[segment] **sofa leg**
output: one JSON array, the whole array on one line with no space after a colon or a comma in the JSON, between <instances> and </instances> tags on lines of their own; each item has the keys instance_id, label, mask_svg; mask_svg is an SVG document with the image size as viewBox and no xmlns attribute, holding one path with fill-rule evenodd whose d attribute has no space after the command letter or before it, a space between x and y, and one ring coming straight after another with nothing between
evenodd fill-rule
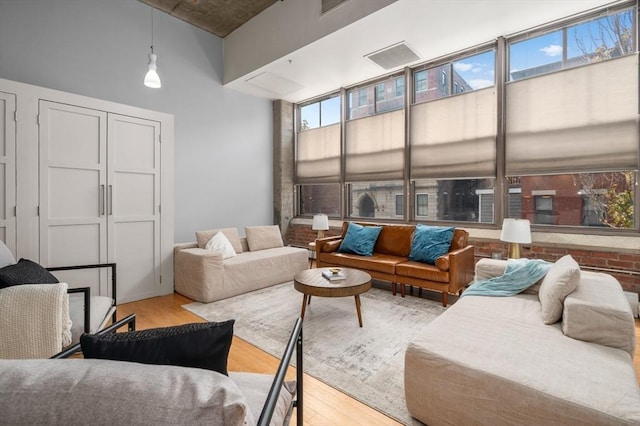
<instances>
[{"instance_id":1,"label":"sofa leg","mask_svg":"<svg viewBox=\"0 0 640 426\"><path fill-rule=\"evenodd\" d=\"M444 307L447 307L448 297L448 292L444 291L442 294L442 302Z\"/></svg>"},{"instance_id":2,"label":"sofa leg","mask_svg":"<svg viewBox=\"0 0 640 426\"><path fill-rule=\"evenodd\" d=\"M418 296L421 297L422 297L422 287L419 287L418 290Z\"/></svg>"},{"instance_id":3,"label":"sofa leg","mask_svg":"<svg viewBox=\"0 0 640 426\"><path fill-rule=\"evenodd\" d=\"M395 296L396 294L396 283L394 282L391 283L392 295Z\"/></svg>"},{"instance_id":4,"label":"sofa leg","mask_svg":"<svg viewBox=\"0 0 640 426\"><path fill-rule=\"evenodd\" d=\"M401 295L404 299L405 296L406 290L406 285L404 284L400 284L401 286Z\"/></svg>"}]
</instances>

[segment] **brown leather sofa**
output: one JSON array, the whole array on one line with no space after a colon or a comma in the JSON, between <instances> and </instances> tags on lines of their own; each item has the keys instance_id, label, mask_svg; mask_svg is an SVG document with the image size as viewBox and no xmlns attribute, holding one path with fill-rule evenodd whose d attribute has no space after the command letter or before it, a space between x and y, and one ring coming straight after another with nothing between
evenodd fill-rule
<instances>
[{"instance_id":1,"label":"brown leather sofa","mask_svg":"<svg viewBox=\"0 0 640 426\"><path fill-rule=\"evenodd\" d=\"M415 226L406 224L357 223L364 226L383 226L376 243L372 257L346 253L339 253L338 249L346 233L348 222L344 222L340 236L329 237L316 240L316 253L318 267L350 267L368 272L373 278L391 282L393 294L396 295L396 285L400 283L401 295L405 296L405 285L441 292L443 306L447 306L448 293L457 294L469 283L473 280L474 268L474 247L468 244L468 232L459 228L455 229L449 253L439 257L433 265L409 260Z\"/></svg>"}]
</instances>

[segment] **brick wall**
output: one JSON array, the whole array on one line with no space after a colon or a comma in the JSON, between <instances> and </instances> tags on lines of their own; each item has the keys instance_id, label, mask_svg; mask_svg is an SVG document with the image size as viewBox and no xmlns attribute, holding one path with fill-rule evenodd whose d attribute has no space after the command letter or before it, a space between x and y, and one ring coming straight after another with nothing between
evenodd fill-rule
<instances>
[{"instance_id":1,"label":"brick wall","mask_svg":"<svg viewBox=\"0 0 640 426\"><path fill-rule=\"evenodd\" d=\"M521 257L542 259L553 262L568 253L586 270L594 270L609 273L618 279L625 291L640 293L640 253L621 252L572 248L568 247L548 246L540 244L521 246ZM474 245L476 261L481 258L490 257L495 253L500 253L501 258L506 258L507 252L507 244L499 241L475 240L470 241ZM291 245L306 247L309 242L315 240L317 233L311 229L311 225L291 224L288 230L288 240ZM339 235L342 229L333 228L325 232L325 236ZM634 274L614 272L611 270L618 270L636 272Z\"/></svg>"}]
</instances>

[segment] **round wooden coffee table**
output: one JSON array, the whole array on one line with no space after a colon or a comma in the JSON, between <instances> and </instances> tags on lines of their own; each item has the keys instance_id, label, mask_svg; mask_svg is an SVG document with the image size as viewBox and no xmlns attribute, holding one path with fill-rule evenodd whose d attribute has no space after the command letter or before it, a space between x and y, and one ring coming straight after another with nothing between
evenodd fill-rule
<instances>
[{"instance_id":1,"label":"round wooden coffee table","mask_svg":"<svg viewBox=\"0 0 640 426\"><path fill-rule=\"evenodd\" d=\"M343 280L332 281L322 276L322 272L327 271L332 268L318 268L301 271L294 276L294 286L296 290L304 294L301 311L301 318L304 318L306 306L310 301L311 296L328 297L338 297L355 296L356 310L360 327L363 327L361 312L361 305L359 295L367 291L371 288L371 277L368 273L354 269L348 268L340 268L341 272L346 276Z\"/></svg>"}]
</instances>

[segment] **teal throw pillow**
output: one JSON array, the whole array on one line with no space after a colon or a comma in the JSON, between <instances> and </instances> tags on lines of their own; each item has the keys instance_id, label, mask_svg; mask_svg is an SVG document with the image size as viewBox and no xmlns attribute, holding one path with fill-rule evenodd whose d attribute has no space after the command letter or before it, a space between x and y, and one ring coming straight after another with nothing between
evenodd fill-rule
<instances>
[{"instance_id":1,"label":"teal throw pillow","mask_svg":"<svg viewBox=\"0 0 640 426\"><path fill-rule=\"evenodd\" d=\"M337 252L356 254L366 256L371 256L375 245L382 228L381 226L364 226L353 223L349 223L346 234Z\"/></svg>"},{"instance_id":2,"label":"teal throw pillow","mask_svg":"<svg viewBox=\"0 0 640 426\"><path fill-rule=\"evenodd\" d=\"M415 230L409 259L416 261L434 265L437 258L447 253L449 250L454 232L454 227L448 227L432 226L417 224Z\"/></svg>"}]
</instances>

